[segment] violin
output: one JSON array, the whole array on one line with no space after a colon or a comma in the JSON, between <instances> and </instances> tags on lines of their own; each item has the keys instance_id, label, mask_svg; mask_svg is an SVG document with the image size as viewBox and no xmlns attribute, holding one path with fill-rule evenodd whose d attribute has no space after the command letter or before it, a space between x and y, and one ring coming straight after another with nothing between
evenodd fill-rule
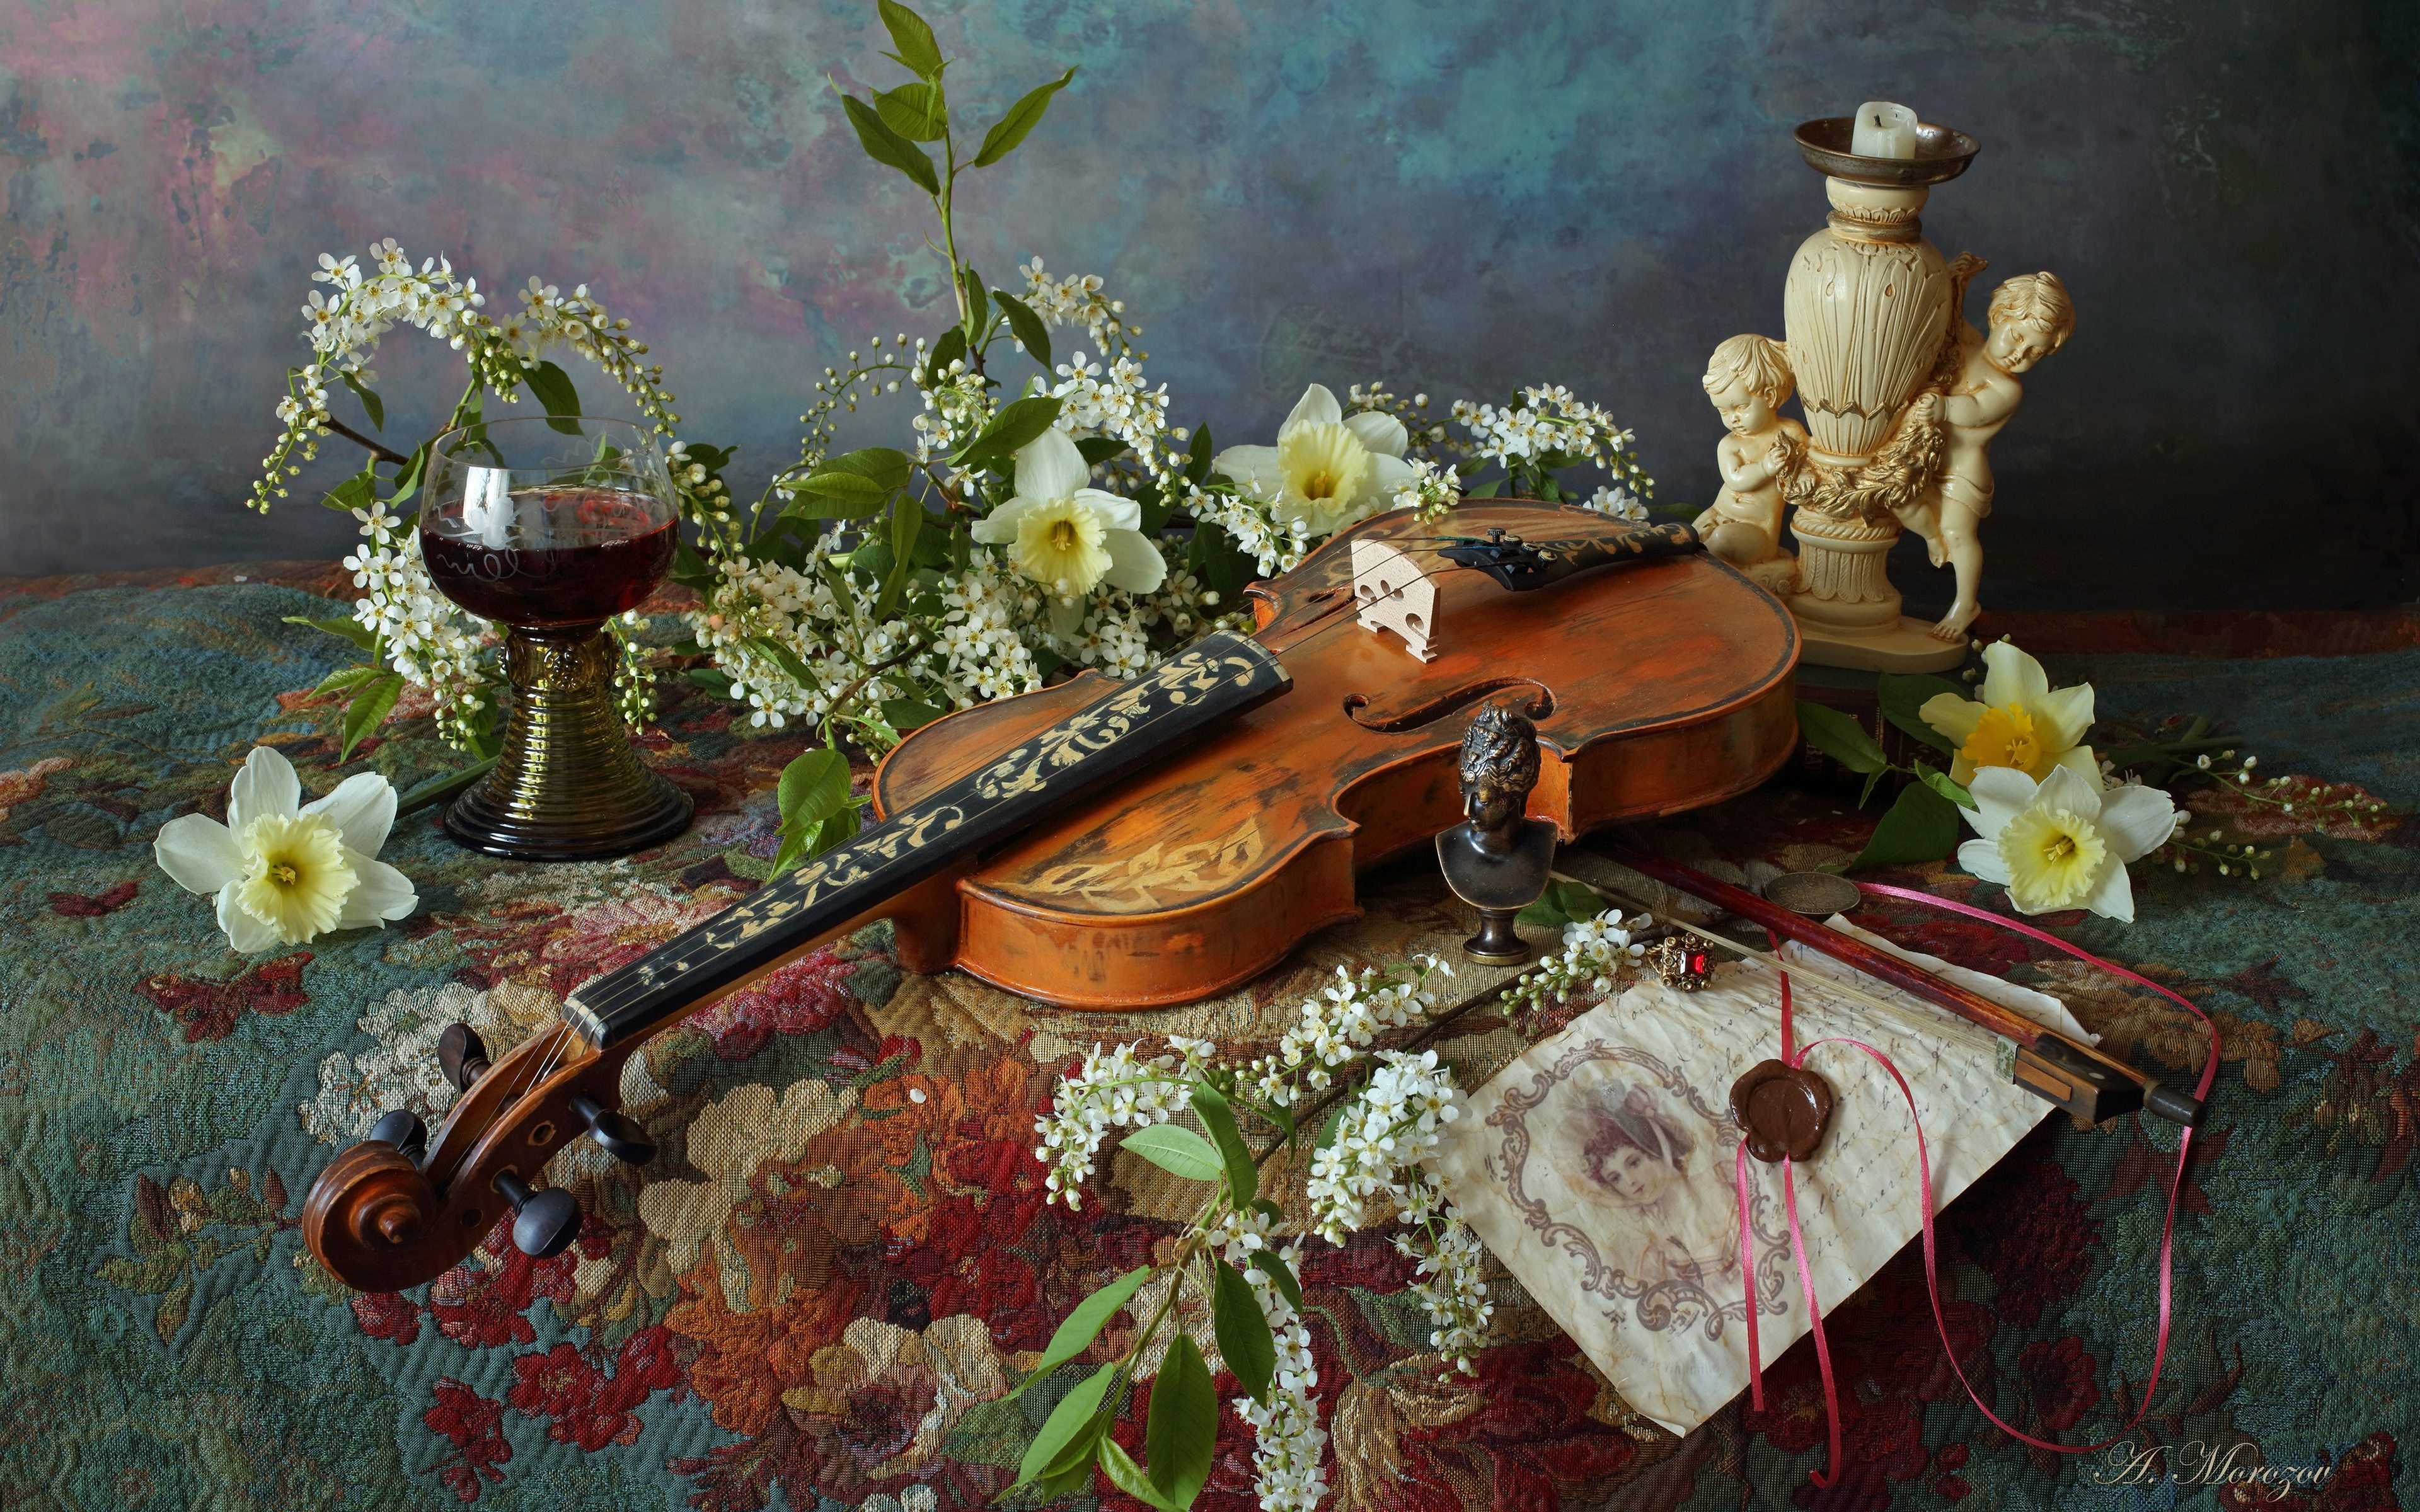
<instances>
[{"instance_id":1,"label":"violin","mask_svg":"<svg viewBox=\"0 0 2420 1512\"><path fill-rule=\"evenodd\" d=\"M410 1111L390 1114L322 1172L304 1205L305 1242L332 1274L363 1290L396 1289L433 1278L466 1256L509 1211L516 1244L535 1257L558 1253L576 1238L582 1215L568 1193L535 1186L551 1156L582 1136L639 1165L655 1154L644 1129L615 1107L623 1065L649 1037L829 941L887 918L907 970L962 969L1011 992L1073 1009L1115 1011L1199 1000L1273 966L1315 930L1357 916L1354 874L1463 819L1455 753L1469 721L1488 700L1512 697L1536 724L1544 762L1528 809L1571 840L1604 824L1699 808L1753 787L1787 760L1797 743L1792 683L1799 639L1780 603L1703 548L1686 526L1638 526L1570 506L1469 501L1452 517L1480 533L1439 537L1400 510L1340 532L1284 577L1249 588L1253 633L1211 635L1130 682L1088 672L1044 690L969 708L914 731L879 764L873 782L874 825L644 956L580 985L547 1027L493 1062L468 1026L453 1026L438 1047L442 1072L461 1092L433 1140ZM1419 646L1369 625L1407 585L1355 577L1355 551L1369 542L1417 564L1425 613Z\"/></svg>"}]
</instances>

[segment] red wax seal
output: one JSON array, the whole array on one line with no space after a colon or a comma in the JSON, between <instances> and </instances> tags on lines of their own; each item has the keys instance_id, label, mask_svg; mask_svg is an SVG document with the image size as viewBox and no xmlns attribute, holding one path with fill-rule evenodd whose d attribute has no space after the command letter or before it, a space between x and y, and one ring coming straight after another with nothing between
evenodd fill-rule
<instances>
[{"instance_id":1,"label":"red wax seal","mask_svg":"<svg viewBox=\"0 0 2420 1512\"><path fill-rule=\"evenodd\" d=\"M1733 1085L1729 1098L1733 1118L1743 1130L1748 1152L1763 1162L1777 1163L1785 1157L1800 1163L1811 1157L1821 1142L1834 1106L1833 1092L1818 1074L1803 1067L1793 1068L1777 1059L1767 1059L1747 1070Z\"/></svg>"}]
</instances>

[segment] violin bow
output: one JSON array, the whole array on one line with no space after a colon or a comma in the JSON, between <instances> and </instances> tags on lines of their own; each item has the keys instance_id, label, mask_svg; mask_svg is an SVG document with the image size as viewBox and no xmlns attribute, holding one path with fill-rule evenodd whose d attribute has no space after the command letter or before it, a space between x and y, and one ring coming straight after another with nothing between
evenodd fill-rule
<instances>
[{"instance_id":1,"label":"violin bow","mask_svg":"<svg viewBox=\"0 0 2420 1512\"><path fill-rule=\"evenodd\" d=\"M1881 949L1683 865L1627 848L1608 845L1601 853L1616 864L1712 904L1935 1005L2011 1042L2015 1048L2011 1080L2054 1104L2095 1124L2139 1109L2189 1128L2196 1126L2203 1107L2197 1099L2090 1046L2035 1023L2003 1006Z\"/></svg>"}]
</instances>

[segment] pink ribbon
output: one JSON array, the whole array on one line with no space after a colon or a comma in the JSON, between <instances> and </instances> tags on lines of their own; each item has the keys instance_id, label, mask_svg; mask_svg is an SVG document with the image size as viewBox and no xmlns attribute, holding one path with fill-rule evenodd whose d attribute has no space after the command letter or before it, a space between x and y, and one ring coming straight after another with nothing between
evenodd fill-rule
<instances>
[{"instance_id":1,"label":"pink ribbon","mask_svg":"<svg viewBox=\"0 0 2420 1512\"><path fill-rule=\"evenodd\" d=\"M2171 1271L2174 1215L2188 1163L2193 1129L2181 1130L2176 1172L2171 1180L2160 1250L2158 1327L2153 1365L2134 1417L2105 1440L2080 1447L2053 1443L2026 1434L2002 1420L1984 1404L1966 1378L1948 1333L1939 1295L1929 1154L1911 1089L1887 1056L1869 1045L1848 1038L1823 1039L1792 1052L1789 976L1780 978L1782 1057L1793 1068L1803 1064L1807 1054L1825 1043L1843 1043L1866 1053L1889 1074L1906 1102L1917 1138L1920 1178L1923 1183L1922 1233L1927 1286L1937 1330L1954 1372L1978 1410L1997 1427L2024 1443L2057 1453L2091 1453L2121 1440L2140 1422L2153 1400L2169 1336L2172 1304ZM2211 1028L2208 1053L2195 1090L2196 1099L2207 1101L2220 1061L2217 1031L2197 1007L2176 993L2040 930L1980 909L1910 889L1859 883L1862 892L1934 907L2008 928L2153 991L2183 1007ZM1810 1321L1827 1414L1830 1474L1810 1471L1810 1478L1818 1488L1829 1488L1842 1465L1841 1415L1824 1332L1796 1209L1792 1162L1784 1159L1782 1175L1788 1226ZM1741 1251L1746 1299L1746 1334L1752 1406L1763 1410L1752 1236L1748 1221L1750 1190L1745 1141L1736 1151L1735 1174L1741 1220Z\"/></svg>"}]
</instances>

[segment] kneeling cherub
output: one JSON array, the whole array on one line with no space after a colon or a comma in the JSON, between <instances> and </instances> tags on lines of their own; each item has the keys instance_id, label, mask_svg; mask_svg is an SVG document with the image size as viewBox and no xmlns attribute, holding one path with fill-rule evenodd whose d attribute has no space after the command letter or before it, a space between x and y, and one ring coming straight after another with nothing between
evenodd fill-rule
<instances>
[{"instance_id":1,"label":"kneeling cherub","mask_svg":"<svg viewBox=\"0 0 2420 1512\"><path fill-rule=\"evenodd\" d=\"M1754 333L1732 336L1716 347L1701 383L1730 434L1717 445L1717 466L1724 484L1714 503L1693 522L1708 548L1776 594L1787 593L1795 576L1795 560L1778 547L1784 514L1783 484L1803 455L1807 439L1803 425L1776 412L1793 391L1794 379L1784 345Z\"/></svg>"}]
</instances>

